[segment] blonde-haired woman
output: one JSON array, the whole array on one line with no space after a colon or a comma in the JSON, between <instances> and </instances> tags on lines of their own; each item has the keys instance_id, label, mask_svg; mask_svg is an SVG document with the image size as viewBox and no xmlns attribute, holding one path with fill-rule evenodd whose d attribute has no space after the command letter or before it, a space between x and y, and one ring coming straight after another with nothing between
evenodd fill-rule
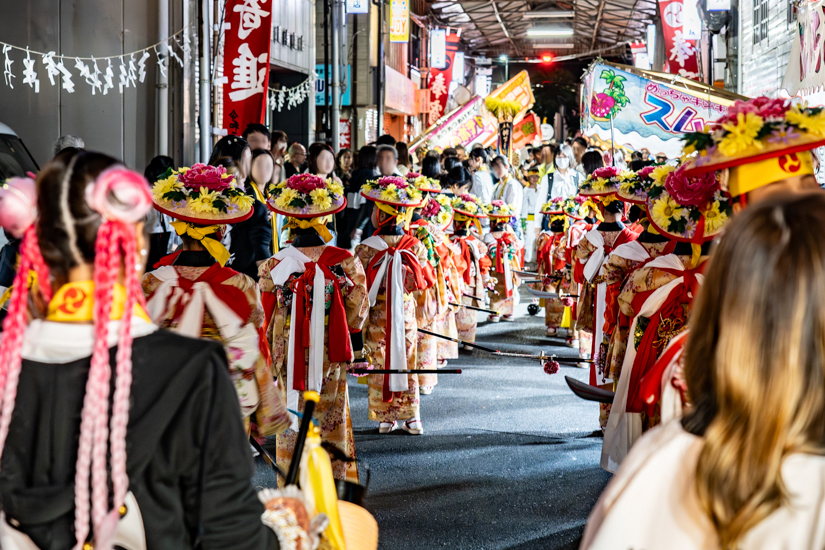
<instances>
[{"instance_id":1,"label":"blonde-haired woman","mask_svg":"<svg viewBox=\"0 0 825 550\"><path fill-rule=\"evenodd\" d=\"M825 221L825 194L813 193L784 203L751 207L732 222L713 255L692 316L685 365L686 393L692 405L682 420L670 422L648 432L633 449L591 514L581 548L587 550L625 548L684 550L693 549L808 549L825 547L825 421L825 315L821 306L825 299L825 244L818 234Z\"/></svg>"}]
</instances>

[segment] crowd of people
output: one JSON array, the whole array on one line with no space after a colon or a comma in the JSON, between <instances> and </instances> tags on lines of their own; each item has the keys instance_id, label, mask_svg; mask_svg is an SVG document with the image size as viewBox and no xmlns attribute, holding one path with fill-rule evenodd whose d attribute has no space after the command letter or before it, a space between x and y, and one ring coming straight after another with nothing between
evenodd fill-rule
<instances>
[{"instance_id":1,"label":"crowd of people","mask_svg":"<svg viewBox=\"0 0 825 550\"><path fill-rule=\"evenodd\" d=\"M257 123L216 143L208 163L178 167L170 157L156 157L141 174L66 139L38 175L10 180L0 190L0 223L12 240L3 253L18 256L6 296L0 359L0 504L0 545L14 540L19 548L287 548L342 547L348 524L329 493L334 481L360 483L347 384L367 385L369 418L383 435L398 430L422 436L426 406L438 384L438 371L473 344L481 310L490 322L511 321L517 316L523 276L536 277L525 290L544 311L545 335L577 350L579 364L587 366L604 436L601 466L617 474L593 510L582 548L819 548L825 533L819 510L822 501L825 321L819 310L825 254L818 232L825 220L825 195L818 191L809 150L825 143L825 114L761 98L734 105L716 129L686 135L683 158L593 147L584 137L534 147L515 159L478 146L429 150L383 137L355 152L316 142L305 147ZM291 475L300 462L300 486L254 492L250 457L268 437L275 440L275 466ZM553 375L560 365L549 359L544 370Z\"/></svg>"}]
</instances>

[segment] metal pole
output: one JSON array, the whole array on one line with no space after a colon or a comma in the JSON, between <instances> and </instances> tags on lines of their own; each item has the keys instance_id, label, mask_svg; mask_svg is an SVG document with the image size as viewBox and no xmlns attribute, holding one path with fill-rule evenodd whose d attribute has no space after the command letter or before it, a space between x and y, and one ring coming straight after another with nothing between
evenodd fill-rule
<instances>
[{"instance_id":1,"label":"metal pole","mask_svg":"<svg viewBox=\"0 0 825 550\"><path fill-rule=\"evenodd\" d=\"M200 161L204 163L208 162L212 150L211 135L211 85L210 81L211 73L210 59L211 33L209 0L202 0L201 5L202 30L201 39L201 57L199 70L200 88L199 118L200 128Z\"/></svg>"},{"instance_id":2,"label":"metal pole","mask_svg":"<svg viewBox=\"0 0 825 550\"><path fill-rule=\"evenodd\" d=\"M509 59L506 59L505 62L505 84L508 80L509 82Z\"/></svg>"},{"instance_id":3,"label":"metal pole","mask_svg":"<svg viewBox=\"0 0 825 550\"><path fill-rule=\"evenodd\" d=\"M330 114L331 110L330 87L330 32L330 0L323 0L324 4L324 98L324 114L322 122L323 137L323 141L328 143L329 139L328 130L330 127Z\"/></svg>"},{"instance_id":4,"label":"metal pole","mask_svg":"<svg viewBox=\"0 0 825 550\"><path fill-rule=\"evenodd\" d=\"M331 118L329 126L331 131L331 145L336 154L339 150L340 128L340 59L341 55L340 48L340 28L341 16L340 12L341 2L338 0L332 0L332 36L331 83L332 109Z\"/></svg>"},{"instance_id":5,"label":"metal pole","mask_svg":"<svg viewBox=\"0 0 825 550\"><path fill-rule=\"evenodd\" d=\"M385 134L384 127L385 106L384 103L385 80L384 43L384 8L383 10L384 0L378 0L378 69L378 76L379 80L378 84L377 111L378 118L377 125L377 132L378 136Z\"/></svg>"},{"instance_id":6,"label":"metal pole","mask_svg":"<svg viewBox=\"0 0 825 550\"><path fill-rule=\"evenodd\" d=\"M157 138L157 155L168 155L169 93L169 86L168 69L165 75L158 70L158 78L156 87L158 92L158 96L157 111L158 115ZM159 9L158 28L159 40L163 40L169 36L169 0L159 0L158 11ZM167 58L166 43L160 45L160 53L163 58Z\"/></svg>"}]
</instances>

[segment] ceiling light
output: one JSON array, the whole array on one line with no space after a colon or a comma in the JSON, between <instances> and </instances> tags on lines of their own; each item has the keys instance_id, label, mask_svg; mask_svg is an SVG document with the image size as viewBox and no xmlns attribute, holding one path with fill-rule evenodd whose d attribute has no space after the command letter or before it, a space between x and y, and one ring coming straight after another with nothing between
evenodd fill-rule
<instances>
[{"instance_id":1,"label":"ceiling light","mask_svg":"<svg viewBox=\"0 0 825 550\"><path fill-rule=\"evenodd\" d=\"M503 54L500 57L499 55L499 60L502 62L507 62L508 60L508 56Z\"/></svg>"},{"instance_id":2,"label":"ceiling light","mask_svg":"<svg viewBox=\"0 0 825 550\"><path fill-rule=\"evenodd\" d=\"M541 37L564 36L572 36L574 33L573 29L568 28L546 29L538 29L534 28L527 31L527 36L532 37Z\"/></svg>"},{"instance_id":3,"label":"ceiling light","mask_svg":"<svg viewBox=\"0 0 825 550\"><path fill-rule=\"evenodd\" d=\"M524 13L523 16L524 19L539 19L562 18L571 18L575 16L575 12L571 10L567 11L533 11Z\"/></svg>"},{"instance_id":4,"label":"ceiling light","mask_svg":"<svg viewBox=\"0 0 825 550\"><path fill-rule=\"evenodd\" d=\"M571 49L575 48L575 44L571 43L535 43L530 46L531 48L536 49Z\"/></svg>"}]
</instances>

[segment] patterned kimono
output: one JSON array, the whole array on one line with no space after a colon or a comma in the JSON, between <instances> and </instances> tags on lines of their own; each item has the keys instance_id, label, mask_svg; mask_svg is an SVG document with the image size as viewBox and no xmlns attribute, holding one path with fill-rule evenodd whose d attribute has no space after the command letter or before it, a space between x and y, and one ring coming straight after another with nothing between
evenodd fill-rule
<instances>
[{"instance_id":1,"label":"patterned kimono","mask_svg":"<svg viewBox=\"0 0 825 550\"><path fill-rule=\"evenodd\" d=\"M554 233L543 231L537 238L537 265L538 273L543 276L563 276L566 265L565 253L567 237L562 233ZM558 329L563 327L565 308L561 298L543 298L545 314L545 324L548 329ZM537 290L548 292L571 294L571 280L567 279L553 280L548 279L547 283L541 282L535 284Z\"/></svg>"},{"instance_id":2,"label":"patterned kimono","mask_svg":"<svg viewBox=\"0 0 825 550\"><path fill-rule=\"evenodd\" d=\"M488 248L488 256L491 262L491 273L497 280L493 289L489 292L490 298L490 309L496 311L502 316L514 314L515 306L518 302L518 287L520 280L514 270L520 270L520 257L523 246L520 240L509 225L505 225L503 230L493 231L484 235L484 242Z\"/></svg>"},{"instance_id":3,"label":"patterned kimono","mask_svg":"<svg viewBox=\"0 0 825 550\"><path fill-rule=\"evenodd\" d=\"M316 406L313 415L321 430L321 438L332 445L353 461L347 463L333 458L333 472L336 479L358 480L355 449L350 412L345 362L330 362L330 315L333 297L333 284L340 288L348 329L354 332L360 330L368 314L368 305L365 273L359 259L345 252L342 256L348 256L338 263L328 266L333 278L324 273L326 287L324 293L325 325L324 330L323 377L321 382L320 401ZM282 260L276 256L259 265L259 285L266 299L268 319L267 337L272 351L273 365L278 381L278 388L286 402L288 373L287 369L290 339L293 322L291 318L291 305L300 286L295 282L302 276L301 272L291 273L283 284L275 285L273 276ZM277 463L286 472L293 456L297 432L290 430L277 437ZM319 262L326 249L341 250L325 246L295 248L314 262ZM299 412L304 410L303 394L299 391L297 406ZM312 286L307 287L307 302L312 302ZM336 338L349 338L349 334L335 334ZM300 350L306 359L309 355L309 349Z\"/></svg>"},{"instance_id":4,"label":"patterned kimono","mask_svg":"<svg viewBox=\"0 0 825 550\"><path fill-rule=\"evenodd\" d=\"M428 261L426 247L417 240L407 235L381 235L377 236L393 249L399 246L410 251L418 263L418 274L414 265L404 264L404 295L392 298L403 298L403 318L390 320L404 324L406 364L390 365L392 369L417 370L417 331L416 298L413 293L427 287L420 270ZM407 374L407 391L390 391L385 384L385 379L389 379L390 375L379 374L368 376L369 414L370 421L389 422L419 418L419 407L420 401L418 376L414 374ZM388 310L386 285L380 280L375 305L370 308L368 320L365 325L364 336L365 344L370 347L377 368L386 368L388 337L386 333ZM355 254L364 266L370 266L372 261L382 251L369 245L370 237L355 248Z\"/></svg>"},{"instance_id":5,"label":"patterned kimono","mask_svg":"<svg viewBox=\"0 0 825 550\"><path fill-rule=\"evenodd\" d=\"M226 349L230 367L230 375L237 391L245 424L249 431L250 417L254 412L258 435L269 436L283 432L289 424L285 403L276 391L269 363L270 357L264 335L264 314L256 283L248 276L219 265L204 251L184 251L172 257L176 263L145 274L142 280L142 287L148 301L147 308L155 323L161 328L207 339L221 341ZM205 308L201 319L190 320L183 315L184 301L193 302L194 296L204 300ZM229 325L233 314L241 320L242 328L231 336L222 335L219 326ZM213 299L221 300L232 312L210 306ZM213 311L230 319L222 319L219 325L213 317ZM208 298L201 298L207 291L205 286L194 286L204 282L208 287ZM192 330L183 322L197 330L200 322L199 334L191 334ZM154 295L161 287L163 294Z\"/></svg>"},{"instance_id":6,"label":"patterned kimono","mask_svg":"<svg viewBox=\"0 0 825 550\"><path fill-rule=\"evenodd\" d=\"M452 243L459 248L460 260L456 262L456 270L463 283L464 293L483 298L486 286L486 281L491 263L489 258L487 245L470 233L465 231L463 235L457 233L452 236ZM455 318L459 339L474 344L477 325L477 318L478 312L465 308L458 308L455 314ZM480 307L482 303L470 297L461 295L461 304Z\"/></svg>"}]
</instances>

